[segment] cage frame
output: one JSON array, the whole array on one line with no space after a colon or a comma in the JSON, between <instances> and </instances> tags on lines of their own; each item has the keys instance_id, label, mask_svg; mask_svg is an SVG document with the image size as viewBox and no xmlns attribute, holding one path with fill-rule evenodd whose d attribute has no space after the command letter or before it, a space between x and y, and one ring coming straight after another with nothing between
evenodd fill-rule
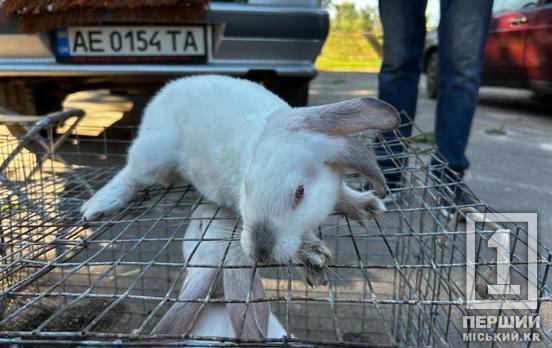
<instances>
[{"instance_id":1,"label":"cage frame","mask_svg":"<svg viewBox=\"0 0 552 348\"><path fill-rule=\"evenodd\" d=\"M246 340L224 337L196 337L188 335L153 335L149 333L132 333L120 334L93 332L87 329L102 320L96 317L81 331L40 332L49 322L42 322L37 329L26 331L0 330L0 343L19 344L50 344L120 346L197 346L199 340L205 344L236 346L255 346L261 344L268 346L399 346L404 345L451 346L447 340L450 331L463 332L450 318L454 308L464 314L473 313L463 308L466 303L463 297L465 290L451 281L451 271L468 266L465 262L455 262L455 249L459 249L457 243L466 234L460 230L462 217L469 213L497 213L493 209L478 200L470 189L457 178L451 177L446 163L426 164L428 156L436 151L430 140L409 120L420 135L405 138L400 129L395 131L395 140L388 141L378 133L367 135L376 137L378 145L367 142L367 146L380 146L387 153L378 160L391 160L397 166L385 173L400 173L403 179L403 187L390 189L394 206L387 214L397 214L401 232L392 233L386 232L384 217L375 216L369 226L376 229L359 236L348 217L343 217L347 237L351 242L358 265L331 263L330 268L336 272L348 268L357 268L364 280L365 291L362 298L347 298L336 296L330 285L328 297L297 296L292 288L292 269L283 267L288 271L287 295L273 296L264 301L287 303L283 323L290 330L290 306L293 301L320 302L328 304L334 314L339 303L374 305L377 317L385 324L387 320L383 309L392 306L393 327L386 330L390 340L386 343L355 342L344 338L334 318L335 340L322 340L285 336L281 339ZM41 223L27 228L54 228L54 239L45 243L32 241L26 247L35 249L24 255L18 249L11 254L1 256L0 280L3 284L0 299L9 296L35 296L34 300L18 308L7 316L1 315L0 325L17 316L43 299L52 296L76 297L75 303L84 298L116 299L105 308L105 314L126 299L159 301L156 311L168 302L178 302L169 294L174 290L187 267L206 267L201 265L154 261L166 248L161 249L155 258L146 262L137 262L144 267L161 266L181 267L180 273L165 296L158 297L123 294L96 296L90 293L56 294L46 291L27 294L19 292L58 268L75 266L76 273L84 264L70 261L115 225L128 223L128 230L135 222L146 223L148 219L154 219L151 228L141 238L129 239L124 243L134 243L135 247L147 240L148 234L169 215L150 218L142 218L162 205L166 196L181 193L182 200L195 191L191 184L165 189L157 187L146 188L135 202L107 219L96 222L80 221L73 206L69 216L51 216L52 225ZM3 172L10 166L17 166L18 157L28 142L33 141L45 130L49 138L54 137L56 126L76 113L52 114L31 128L24 137L11 141L11 152L4 156L0 172L2 207L14 215L20 214L22 203L12 204L8 197L13 188L37 185L37 180L10 180ZM552 301L548 277L552 256L550 249L539 242L538 264L540 268L538 307L531 315L537 317L542 307ZM363 248L359 239L380 238L393 259L391 263L366 263ZM373 269L393 270L394 280L393 298L379 298L373 284L374 276L370 274ZM520 236L527 235L527 230L515 224L514 243L510 251L513 265L526 266L522 256L516 254L517 246L525 243ZM478 230L479 241L476 266L489 268L497 264L479 254L484 237L494 231L484 226ZM92 170L85 177L75 171L74 181L88 180L114 174L118 167L107 170ZM17 273L15 266L40 268L26 277L6 286L12 273ZM186 217L170 218L181 223L166 240L180 242L187 239L174 237L190 219L191 213ZM78 139L78 119L65 134L56 138L63 142ZM473 199L474 203L457 205L450 193L459 190ZM32 211L30 217L15 224L1 224L3 239L7 228L11 233L33 219ZM52 138L46 143L50 148L46 155L53 159L60 147ZM552 342L552 335L546 326L530 331L540 333L548 342ZM348 179L351 185L362 188L364 183L361 177L351 174ZM436 313L442 308L448 313L448 321L442 325ZM72 305L67 304L48 318L50 323ZM433 225L433 230L424 232L422 227L424 215ZM148 202L149 206L137 216L125 218L131 211L139 209ZM439 243L447 243L452 239L450 255L442 248L438 256ZM53 250L62 250L53 259L39 259ZM423 262L410 260L421 255L412 252L416 245L420 248ZM255 265L254 272L282 264ZM425 286L425 292L431 294L429 300L422 296L418 286ZM229 302L215 299L196 299L205 303ZM120 262L132 249L126 251L110 269L115 269ZM447 288L448 299L440 299L441 289ZM93 232L79 239L79 235L92 227ZM200 197L196 197L192 205L205 204ZM109 268L100 275L99 281L111 272ZM417 139L423 139L424 146L416 148ZM405 150L397 153L392 149L398 145ZM112 245L125 230L116 236L110 238ZM485 273L478 272L478 276L489 282ZM105 132L100 142L110 142ZM146 324L142 323L137 332L144 331ZM416 315L420 323L410 323ZM491 334L497 332L497 328L486 330ZM444 209L448 215L444 220L441 215ZM441 261L445 256L449 256L449 263ZM15 233L13 244L21 236ZM532 346L533 342L523 342L522 345ZM153 315L148 315L145 321L153 320ZM498 346L507 346L500 342L494 342ZM412 274L416 278L412 286ZM291 267L302 267L297 263ZM140 274L147 273L145 267ZM364 140L367 134L359 136ZM54 180L58 179L54 170ZM419 226L414 226L419 218Z\"/></svg>"}]
</instances>

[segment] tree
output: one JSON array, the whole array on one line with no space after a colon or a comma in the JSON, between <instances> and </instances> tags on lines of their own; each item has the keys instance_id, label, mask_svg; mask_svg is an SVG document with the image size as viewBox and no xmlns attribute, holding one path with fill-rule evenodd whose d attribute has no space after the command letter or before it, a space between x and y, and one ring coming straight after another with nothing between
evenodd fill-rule
<instances>
[{"instance_id":1,"label":"tree","mask_svg":"<svg viewBox=\"0 0 552 348\"><path fill-rule=\"evenodd\" d=\"M375 9L367 6L359 11L358 12L353 2L345 2L335 6L336 12L336 17L334 23L334 27L339 30L352 31L357 31L370 32L373 27L373 21L375 14Z\"/></svg>"},{"instance_id":2,"label":"tree","mask_svg":"<svg viewBox=\"0 0 552 348\"><path fill-rule=\"evenodd\" d=\"M335 5L336 11L336 19L335 17L336 28L343 30L352 30L357 28L359 16L354 4L349 2L345 2L339 5Z\"/></svg>"},{"instance_id":3,"label":"tree","mask_svg":"<svg viewBox=\"0 0 552 348\"><path fill-rule=\"evenodd\" d=\"M359 11L359 15L361 20L361 29L365 32L372 32L373 30L373 25L375 20L378 15L376 8L369 6L365 7Z\"/></svg>"}]
</instances>

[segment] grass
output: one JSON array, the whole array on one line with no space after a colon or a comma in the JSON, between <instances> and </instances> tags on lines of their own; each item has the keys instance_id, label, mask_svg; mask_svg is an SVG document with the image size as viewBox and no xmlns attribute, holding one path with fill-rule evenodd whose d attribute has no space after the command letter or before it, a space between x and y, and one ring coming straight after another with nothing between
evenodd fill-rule
<instances>
[{"instance_id":1,"label":"grass","mask_svg":"<svg viewBox=\"0 0 552 348\"><path fill-rule=\"evenodd\" d=\"M376 51L367 40L363 32L359 30L351 31L338 30L332 28L321 54L316 63L318 69L325 70L359 70L378 71L382 61Z\"/></svg>"},{"instance_id":2,"label":"grass","mask_svg":"<svg viewBox=\"0 0 552 348\"><path fill-rule=\"evenodd\" d=\"M496 128L486 129L485 132L486 134L491 135L502 136L507 134L506 130L504 128L504 124L502 124L500 128Z\"/></svg>"},{"instance_id":3,"label":"grass","mask_svg":"<svg viewBox=\"0 0 552 348\"><path fill-rule=\"evenodd\" d=\"M419 144L430 144L435 145L436 141L434 133L430 132L425 132L414 136L410 138L410 142L412 143Z\"/></svg>"}]
</instances>

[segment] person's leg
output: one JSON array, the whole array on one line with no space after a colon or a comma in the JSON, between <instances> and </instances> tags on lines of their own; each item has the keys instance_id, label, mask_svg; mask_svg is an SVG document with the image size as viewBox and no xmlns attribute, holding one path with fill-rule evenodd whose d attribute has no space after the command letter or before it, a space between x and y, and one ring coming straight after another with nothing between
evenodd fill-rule
<instances>
[{"instance_id":1,"label":"person's leg","mask_svg":"<svg viewBox=\"0 0 552 348\"><path fill-rule=\"evenodd\" d=\"M417 89L420 72L420 63L423 52L425 36L425 11L428 0L387 0L378 2L383 31L383 60L380 72L378 77L379 81L378 90L379 98L396 107L399 112L403 111L412 118L415 114L417 97Z\"/></svg>"},{"instance_id":2,"label":"person's leg","mask_svg":"<svg viewBox=\"0 0 552 348\"><path fill-rule=\"evenodd\" d=\"M383 48L383 60L380 72L378 77L379 81L378 90L379 98L391 104L400 112L406 113L410 118L414 118L416 109L417 91L420 72L420 63L423 53L425 34L425 11L428 0L386 0L378 2L384 37ZM378 162L384 171L389 186L394 187L400 179L400 172L389 172L391 168L396 168L396 164L391 160L382 160ZM410 136L412 127L407 118L402 115L400 131L405 136ZM395 136L391 131L383 134L384 139L391 144L394 144ZM405 150L399 144L391 146L391 152L400 153ZM377 145L376 150L377 155L384 155L386 151Z\"/></svg>"},{"instance_id":3,"label":"person's leg","mask_svg":"<svg viewBox=\"0 0 552 348\"><path fill-rule=\"evenodd\" d=\"M448 163L451 169L461 174L470 165L465 152L477 100L484 49L492 10L492 0L441 0L441 16L439 28L439 44L438 48L439 62L438 98L436 116L435 132L438 151Z\"/></svg>"}]
</instances>

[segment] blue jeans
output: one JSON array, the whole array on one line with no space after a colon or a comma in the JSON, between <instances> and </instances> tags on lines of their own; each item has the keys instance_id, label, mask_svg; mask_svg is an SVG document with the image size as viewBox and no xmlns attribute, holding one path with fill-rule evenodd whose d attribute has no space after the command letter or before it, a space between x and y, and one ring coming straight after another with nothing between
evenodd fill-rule
<instances>
[{"instance_id":1,"label":"blue jeans","mask_svg":"<svg viewBox=\"0 0 552 348\"><path fill-rule=\"evenodd\" d=\"M440 5L441 16L438 32L439 40L438 51L439 61L435 134L438 151L453 170L461 173L470 166L465 153L475 108L477 102L484 47L491 15L493 0L441 0ZM420 73L420 65L423 54L426 29L425 10L428 0L379 0L379 7L384 35L384 56L379 78L379 98L390 103L413 119L416 111L417 91ZM403 116L401 131L404 136L411 136L412 126ZM383 136L391 142L394 138L393 133L387 133ZM395 152L401 152L402 148L398 145L391 149ZM387 164L381 163L384 170Z\"/></svg>"}]
</instances>

